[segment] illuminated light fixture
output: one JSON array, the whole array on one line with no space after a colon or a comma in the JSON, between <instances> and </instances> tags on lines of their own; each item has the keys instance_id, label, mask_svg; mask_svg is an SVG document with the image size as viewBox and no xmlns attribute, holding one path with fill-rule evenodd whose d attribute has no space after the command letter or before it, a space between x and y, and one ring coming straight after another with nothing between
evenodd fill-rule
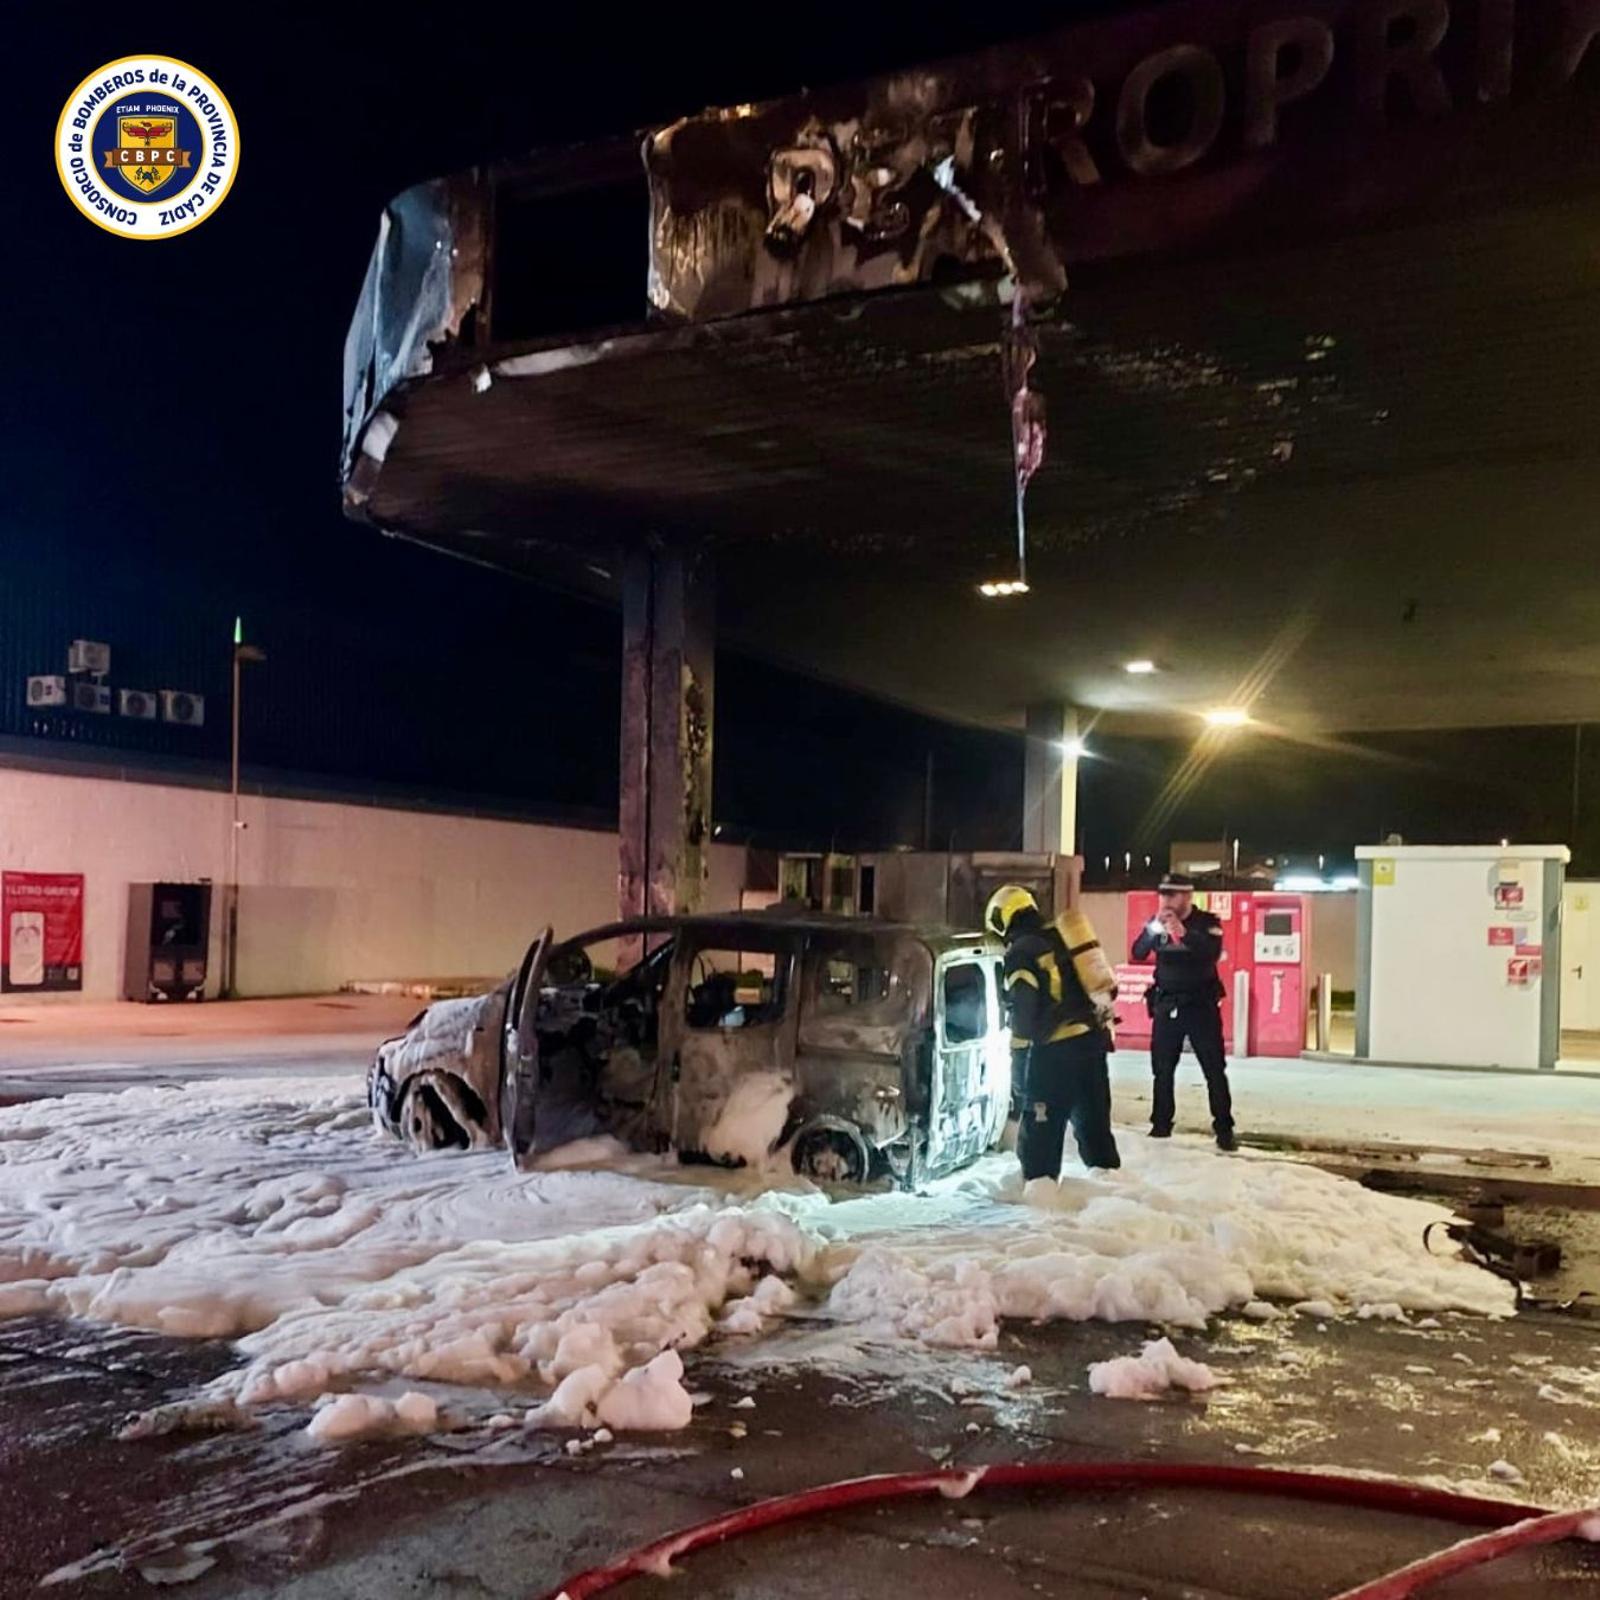
<instances>
[{"instance_id":1,"label":"illuminated light fixture","mask_svg":"<svg viewBox=\"0 0 1600 1600\"><path fill-rule=\"evenodd\" d=\"M987 598L1007 597L1030 593L1030 587L1026 581L1021 579L988 581L979 585L979 593Z\"/></svg>"},{"instance_id":2,"label":"illuminated light fixture","mask_svg":"<svg viewBox=\"0 0 1600 1600\"><path fill-rule=\"evenodd\" d=\"M1204 712L1204 720L1211 726L1221 728L1243 727L1252 721L1248 710L1240 707L1217 707Z\"/></svg>"},{"instance_id":3,"label":"illuminated light fixture","mask_svg":"<svg viewBox=\"0 0 1600 1600\"><path fill-rule=\"evenodd\" d=\"M1330 878L1307 874L1291 874L1277 879L1274 885L1275 891L1305 893L1346 892L1359 888L1359 879L1352 875L1335 875Z\"/></svg>"},{"instance_id":4,"label":"illuminated light fixture","mask_svg":"<svg viewBox=\"0 0 1600 1600\"><path fill-rule=\"evenodd\" d=\"M1074 737L1056 742L1056 747L1064 757L1071 759L1079 759L1087 756L1089 752L1086 742L1082 737Z\"/></svg>"},{"instance_id":5,"label":"illuminated light fixture","mask_svg":"<svg viewBox=\"0 0 1600 1600\"><path fill-rule=\"evenodd\" d=\"M1131 675L1148 675L1153 673L1157 670L1154 661L1147 659L1141 658L1128 661L1124 665L1124 671Z\"/></svg>"}]
</instances>

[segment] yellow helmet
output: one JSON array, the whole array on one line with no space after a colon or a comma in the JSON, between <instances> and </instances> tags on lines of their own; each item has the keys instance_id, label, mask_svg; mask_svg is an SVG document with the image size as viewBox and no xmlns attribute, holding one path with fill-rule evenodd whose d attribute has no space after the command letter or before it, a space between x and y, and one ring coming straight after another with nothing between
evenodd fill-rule
<instances>
[{"instance_id":1,"label":"yellow helmet","mask_svg":"<svg viewBox=\"0 0 1600 1600\"><path fill-rule=\"evenodd\" d=\"M986 930L1004 941L1015 917L1022 911L1029 910L1037 913L1039 908L1034 895L1022 886L1011 884L1000 887L989 899L983 918Z\"/></svg>"}]
</instances>

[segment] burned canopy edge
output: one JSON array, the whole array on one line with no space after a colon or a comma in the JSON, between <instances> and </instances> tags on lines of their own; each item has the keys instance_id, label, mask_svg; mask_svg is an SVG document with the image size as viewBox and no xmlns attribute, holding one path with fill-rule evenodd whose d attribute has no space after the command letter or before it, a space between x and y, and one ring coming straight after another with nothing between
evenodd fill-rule
<instances>
[{"instance_id":1,"label":"burned canopy edge","mask_svg":"<svg viewBox=\"0 0 1600 1600\"><path fill-rule=\"evenodd\" d=\"M713 340L735 333L740 315L848 317L866 301L912 301L922 313L969 296L988 304L1014 280L1034 312L1084 263L1241 250L1255 244L1333 238L1398 217L1419 220L1591 191L1600 180L1600 9L1593 0L1457 0L1176 0L947 62L838 88L682 118L637 140L528 155L407 190L387 209L346 350L345 504L351 514L434 543L441 530L375 490L398 429L422 428L426 449L398 449L413 464L439 444L437 417L407 421L408 391L452 389L436 408L458 416L457 382L482 395L501 379L561 378L570 368L664 355L662 322ZM571 233L544 202L606 190L620 201L624 236L648 245L648 260L622 262L623 292L598 319L581 297L568 306L543 275L551 262L609 248ZM495 505L465 511L454 502L435 516L492 529ZM536 331L508 313L510 289L540 304ZM449 486L481 487L464 441ZM573 482L579 510L609 496ZM755 344L783 329L744 324ZM516 538L543 538L546 515Z\"/></svg>"},{"instance_id":2,"label":"burned canopy edge","mask_svg":"<svg viewBox=\"0 0 1600 1600\"><path fill-rule=\"evenodd\" d=\"M1012 275L1035 305L1061 290L1069 264L1245 241L1248 236L1343 230L1394 212L1487 193L1509 199L1595 171L1592 96L1570 92L1600 30L1593 0L1517 6L1509 0L1190 0L1062 29L1042 38L830 90L688 117L656 131L645 144L652 199L650 300L661 315L700 320L855 291Z\"/></svg>"},{"instance_id":3,"label":"burned canopy edge","mask_svg":"<svg viewBox=\"0 0 1600 1600\"><path fill-rule=\"evenodd\" d=\"M404 382L432 372L435 348L462 339L469 319L482 302L487 271L487 188L484 173L476 170L423 182L401 193L385 208L344 348L344 472L353 492L359 493L359 457L380 466L397 427L396 419L382 408L385 398Z\"/></svg>"}]
</instances>

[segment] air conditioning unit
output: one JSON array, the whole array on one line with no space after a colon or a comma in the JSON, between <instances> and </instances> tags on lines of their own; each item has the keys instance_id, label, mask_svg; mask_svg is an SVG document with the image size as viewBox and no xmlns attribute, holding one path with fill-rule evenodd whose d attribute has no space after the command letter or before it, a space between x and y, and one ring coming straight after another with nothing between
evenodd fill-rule
<instances>
[{"instance_id":1,"label":"air conditioning unit","mask_svg":"<svg viewBox=\"0 0 1600 1600\"><path fill-rule=\"evenodd\" d=\"M75 711L109 715L111 711L111 691L109 686L96 682L79 679L70 683L71 705Z\"/></svg>"},{"instance_id":2,"label":"air conditioning unit","mask_svg":"<svg viewBox=\"0 0 1600 1600\"><path fill-rule=\"evenodd\" d=\"M171 690L161 690L161 713L165 721L196 727L204 724L204 696L187 691Z\"/></svg>"},{"instance_id":3,"label":"air conditioning unit","mask_svg":"<svg viewBox=\"0 0 1600 1600\"><path fill-rule=\"evenodd\" d=\"M124 688L118 691L118 708L121 716L148 720L158 718L160 707L156 695L151 691Z\"/></svg>"},{"instance_id":4,"label":"air conditioning unit","mask_svg":"<svg viewBox=\"0 0 1600 1600\"><path fill-rule=\"evenodd\" d=\"M111 654L109 644L90 640L79 639L72 641L69 651L69 673L102 676L110 672Z\"/></svg>"},{"instance_id":5,"label":"air conditioning unit","mask_svg":"<svg viewBox=\"0 0 1600 1600\"><path fill-rule=\"evenodd\" d=\"M56 707L65 706L68 701L66 677L60 675L34 675L27 679L27 705L31 708Z\"/></svg>"}]
</instances>

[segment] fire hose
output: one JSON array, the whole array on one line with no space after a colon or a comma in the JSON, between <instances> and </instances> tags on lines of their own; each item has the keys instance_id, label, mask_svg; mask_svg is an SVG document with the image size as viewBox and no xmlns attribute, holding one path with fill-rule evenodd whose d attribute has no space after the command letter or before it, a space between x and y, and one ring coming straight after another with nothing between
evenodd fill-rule
<instances>
[{"instance_id":1,"label":"fire hose","mask_svg":"<svg viewBox=\"0 0 1600 1600\"><path fill-rule=\"evenodd\" d=\"M1157 1487L1186 1488L1268 1495L1420 1516L1493 1529L1335 1596L1332 1600L1406 1600L1432 1582L1523 1549L1572 1537L1600 1537L1600 1510L1552 1513L1541 1508L1383 1480L1271 1468L1155 1463L1092 1462L996 1464L968 1470L952 1469L861 1477L752 1503L655 1540L607 1564L573 1576L548 1594L544 1600L588 1600L640 1575L666 1576L674 1560L724 1541L821 1514L893 1499L939 1495L960 1500L978 1488L1054 1488L1096 1491Z\"/></svg>"}]
</instances>

